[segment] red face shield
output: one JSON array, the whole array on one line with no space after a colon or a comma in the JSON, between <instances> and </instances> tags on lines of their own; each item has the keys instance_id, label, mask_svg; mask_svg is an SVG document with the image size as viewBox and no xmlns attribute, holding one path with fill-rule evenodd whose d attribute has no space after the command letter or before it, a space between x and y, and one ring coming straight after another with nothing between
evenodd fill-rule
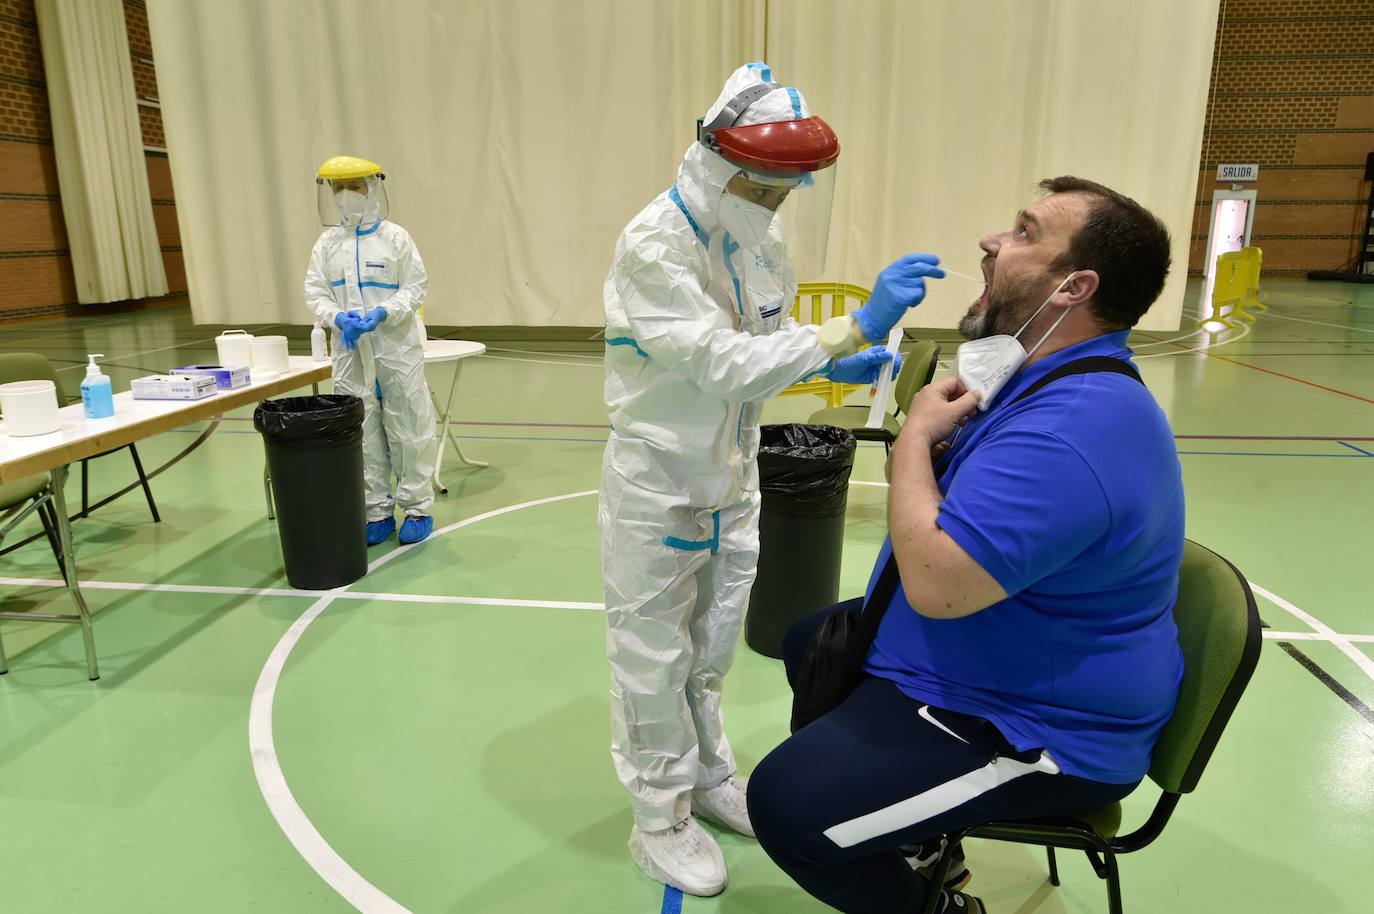
<instances>
[{"instance_id":1,"label":"red face shield","mask_svg":"<svg viewBox=\"0 0 1374 914\"><path fill-rule=\"evenodd\" d=\"M813 117L702 131L701 141L730 162L750 171L782 175L804 174L825 168L836 161L840 148L836 134L820 117Z\"/></svg>"}]
</instances>

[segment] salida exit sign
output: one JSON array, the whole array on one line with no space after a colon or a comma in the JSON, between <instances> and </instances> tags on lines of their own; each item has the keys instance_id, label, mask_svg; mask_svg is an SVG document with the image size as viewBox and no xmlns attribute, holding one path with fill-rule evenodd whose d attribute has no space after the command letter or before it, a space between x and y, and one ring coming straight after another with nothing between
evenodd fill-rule
<instances>
[{"instance_id":1,"label":"salida exit sign","mask_svg":"<svg viewBox=\"0 0 1374 914\"><path fill-rule=\"evenodd\" d=\"M1217 171L1217 182L1253 182L1258 180L1259 163L1219 163Z\"/></svg>"}]
</instances>

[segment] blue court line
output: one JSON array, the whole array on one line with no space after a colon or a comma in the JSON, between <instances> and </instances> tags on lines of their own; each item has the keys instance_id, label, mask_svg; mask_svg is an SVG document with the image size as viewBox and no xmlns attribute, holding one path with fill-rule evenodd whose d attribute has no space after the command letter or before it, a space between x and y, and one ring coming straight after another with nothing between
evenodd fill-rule
<instances>
[{"instance_id":1,"label":"blue court line","mask_svg":"<svg viewBox=\"0 0 1374 914\"><path fill-rule=\"evenodd\" d=\"M1358 436L1257 436L1235 435L1185 435L1175 434L1175 440L1253 440L1276 441L1338 441L1342 442L1355 441L1374 441L1374 437Z\"/></svg>"},{"instance_id":2,"label":"blue court line","mask_svg":"<svg viewBox=\"0 0 1374 914\"><path fill-rule=\"evenodd\" d=\"M583 439L543 436L509 436L487 435L464 435L457 437L461 440L532 441L590 443L602 445L606 444L606 439L602 438L594 439ZM226 429L217 431L216 434L258 435L257 430L238 430ZM205 429L178 428L169 430L168 433L194 434L202 434Z\"/></svg>"},{"instance_id":3,"label":"blue court line","mask_svg":"<svg viewBox=\"0 0 1374 914\"><path fill-rule=\"evenodd\" d=\"M1179 456L1240 456L1306 458L1349 458L1374 457L1374 453L1351 445L1343 439L1310 439L1315 440L1335 440L1357 452L1352 454L1340 453L1327 454L1307 453L1204 451L1178 451ZM465 435L459 435L459 440L479 440L580 443L605 444L605 439L581 439L565 437L541 436ZM216 434L259 435L256 430L221 429ZM201 434L203 429L188 428L169 429L169 433L192 434ZM860 446L875 447L881 446L880 442L863 442Z\"/></svg>"},{"instance_id":4,"label":"blue court line","mask_svg":"<svg viewBox=\"0 0 1374 914\"><path fill-rule=\"evenodd\" d=\"M682 891L672 886L665 885L665 887L661 909L661 914L680 914L683 900L683 895Z\"/></svg>"},{"instance_id":5,"label":"blue court line","mask_svg":"<svg viewBox=\"0 0 1374 914\"><path fill-rule=\"evenodd\" d=\"M1312 458L1325 458L1358 459L1362 457L1374 457L1374 454L1362 451L1357 454L1338 453L1334 454L1286 453L1252 452L1221 452L1199 451L1178 451L1178 455L1219 456L1244 456L1267 457Z\"/></svg>"}]
</instances>

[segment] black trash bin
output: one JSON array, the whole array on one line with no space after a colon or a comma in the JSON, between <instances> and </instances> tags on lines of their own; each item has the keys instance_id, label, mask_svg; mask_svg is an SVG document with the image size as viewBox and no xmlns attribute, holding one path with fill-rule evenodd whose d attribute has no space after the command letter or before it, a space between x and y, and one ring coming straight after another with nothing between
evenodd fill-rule
<instances>
[{"instance_id":1,"label":"black trash bin","mask_svg":"<svg viewBox=\"0 0 1374 914\"><path fill-rule=\"evenodd\" d=\"M856 445L855 437L847 430L831 426L794 423L762 426L758 459L761 491L760 558L746 618L745 637L750 648L769 657L780 658L783 635L793 623L809 614L837 602L848 486Z\"/></svg>"},{"instance_id":2,"label":"black trash bin","mask_svg":"<svg viewBox=\"0 0 1374 914\"><path fill-rule=\"evenodd\" d=\"M329 589L359 580L367 571L362 442L363 403L355 396L324 394L263 401L254 412L254 427L263 435L287 579L293 587L311 590Z\"/></svg>"}]
</instances>

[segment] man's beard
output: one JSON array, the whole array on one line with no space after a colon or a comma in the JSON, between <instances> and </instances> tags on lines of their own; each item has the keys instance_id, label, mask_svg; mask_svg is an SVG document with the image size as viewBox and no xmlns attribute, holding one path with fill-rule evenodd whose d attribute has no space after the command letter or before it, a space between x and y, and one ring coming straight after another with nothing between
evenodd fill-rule
<instances>
[{"instance_id":1,"label":"man's beard","mask_svg":"<svg viewBox=\"0 0 1374 914\"><path fill-rule=\"evenodd\" d=\"M961 318L957 325L957 331L968 341L984 338L988 312L986 310L978 316L968 312Z\"/></svg>"},{"instance_id":2,"label":"man's beard","mask_svg":"<svg viewBox=\"0 0 1374 914\"><path fill-rule=\"evenodd\" d=\"M1022 280L994 292L989 284L987 300L982 314L966 313L957 324L957 331L967 340L981 339L996 335L1013 335L1019 330L1038 304L1028 281Z\"/></svg>"}]
</instances>

